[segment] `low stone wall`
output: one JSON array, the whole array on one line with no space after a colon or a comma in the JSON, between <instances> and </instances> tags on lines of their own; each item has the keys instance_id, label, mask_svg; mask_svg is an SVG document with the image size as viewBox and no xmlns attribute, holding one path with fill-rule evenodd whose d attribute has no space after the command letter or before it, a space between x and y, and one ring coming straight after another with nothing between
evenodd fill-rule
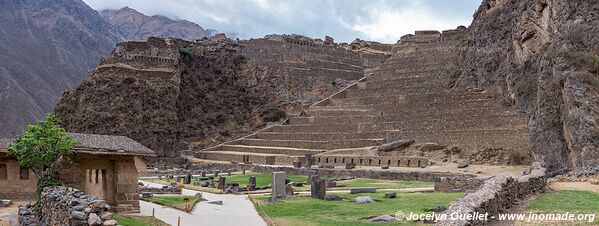
<instances>
[{"instance_id":1,"label":"low stone wall","mask_svg":"<svg viewBox=\"0 0 599 226\"><path fill-rule=\"evenodd\" d=\"M356 163L357 165L372 166L380 166L403 167L424 167L428 166L429 162L428 158L423 157L405 156L347 156L325 155L318 155L313 157L315 164L319 165L322 164L334 165L341 166L347 163Z\"/></svg>"},{"instance_id":2,"label":"low stone wall","mask_svg":"<svg viewBox=\"0 0 599 226\"><path fill-rule=\"evenodd\" d=\"M533 164L528 174L515 179L511 177L500 176L496 176L488 180L474 193L472 193L452 203L444 213L447 218L439 220L435 225L442 226L484 225L487 221L479 218L471 220L452 220L450 216L464 216L475 213L484 214L489 213L488 219L492 219L491 216L495 216L499 213L504 212L515 204L517 200L522 200L531 195L543 191L547 183L546 174L546 169L542 167L540 163L533 163Z\"/></svg>"},{"instance_id":3,"label":"low stone wall","mask_svg":"<svg viewBox=\"0 0 599 226\"><path fill-rule=\"evenodd\" d=\"M344 169L312 168L296 168L284 166L272 166L241 164L212 163L195 163L187 166L186 170L181 169L177 170L149 170L143 174L146 176L184 175L188 172L195 174L199 174L203 171L208 173L216 171L224 172L231 171L240 171L244 170L263 173L271 173L277 171L283 171L288 174L297 175L312 175L317 174L321 176L346 177L353 177L379 179L392 180L420 181L433 182L440 180L443 177L463 177L470 178L474 175L439 172L424 172L418 171L406 172L402 172L387 170L382 170Z\"/></svg>"},{"instance_id":4,"label":"low stone wall","mask_svg":"<svg viewBox=\"0 0 599 226\"><path fill-rule=\"evenodd\" d=\"M105 201L94 196L86 195L83 192L74 190L70 188L59 186L60 187L45 188L42 193L40 202L41 208L41 223L38 219L33 206L19 207L19 224L24 226L27 225L42 225L65 226L85 226L90 225L94 226L101 225L110 226L117 225L116 221L112 219L113 214L109 212L110 206Z\"/></svg>"},{"instance_id":5,"label":"low stone wall","mask_svg":"<svg viewBox=\"0 0 599 226\"><path fill-rule=\"evenodd\" d=\"M456 177L443 177L435 182L434 191L437 192L458 192L475 191L484 183L483 179L474 178Z\"/></svg>"}]
</instances>

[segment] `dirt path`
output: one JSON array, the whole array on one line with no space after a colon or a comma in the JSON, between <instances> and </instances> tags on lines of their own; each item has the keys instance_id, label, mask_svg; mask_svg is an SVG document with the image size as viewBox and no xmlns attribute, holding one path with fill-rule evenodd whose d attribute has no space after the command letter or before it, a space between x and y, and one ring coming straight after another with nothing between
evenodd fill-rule
<instances>
[{"instance_id":1,"label":"dirt path","mask_svg":"<svg viewBox=\"0 0 599 226\"><path fill-rule=\"evenodd\" d=\"M12 200L12 204L8 207L0 207L0 226L9 226L18 225L18 206L20 205L24 205L28 204L34 201L30 200Z\"/></svg>"},{"instance_id":2,"label":"dirt path","mask_svg":"<svg viewBox=\"0 0 599 226\"><path fill-rule=\"evenodd\" d=\"M224 195L202 192L202 196L209 201L198 203L190 215L182 211L167 207L162 206L148 202L140 201L141 211L141 215L151 216L153 208L155 211L155 217L171 225L177 225L178 218L180 217L182 226L193 226L197 225L208 226L238 225L257 226L266 226L266 224L255 208L253 204L247 195ZM183 195L195 195L198 191L183 189ZM161 187L164 185L143 181L144 184L154 187ZM211 201L222 201L223 205L207 204Z\"/></svg>"},{"instance_id":3,"label":"dirt path","mask_svg":"<svg viewBox=\"0 0 599 226\"><path fill-rule=\"evenodd\" d=\"M553 182L549 184L549 188L556 191L567 190L575 190L588 191L595 192L599 193L599 185L594 185L589 182Z\"/></svg>"}]
</instances>

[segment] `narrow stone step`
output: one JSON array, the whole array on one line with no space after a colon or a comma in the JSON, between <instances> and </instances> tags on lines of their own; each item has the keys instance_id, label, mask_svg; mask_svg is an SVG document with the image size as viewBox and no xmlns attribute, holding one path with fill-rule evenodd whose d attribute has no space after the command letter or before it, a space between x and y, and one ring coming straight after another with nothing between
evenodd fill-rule
<instances>
[{"instance_id":1,"label":"narrow stone step","mask_svg":"<svg viewBox=\"0 0 599 226\"><path fill-rule=\"evenodd\" d=\"M313 133L291 132L259 132L249 137L255 139L285 140L307 140L318 141L341 140L371 139L385 139L388 137L394 137L399 131L377 131L375 132L369 132L359 133L355 132L343 133L335 132L337 133L332 133L328 132L324 133Z\"/></svg>"},{"instance_id":2,"label":"narrow stone step","mask_svg":"<svg viewBox=\"0 0 599 226\"><path fill-rule=\"evenodd\" d=\"M238 141L241 145L250 146L260 146L281 147L285 147L307 149L313 149L328 150L346 148L355 148L375 146L381 145L384 141L384 139L370 139L348 140L334 140L324 141L302 140L277 140L255 139L243 139Z\"/></svg>"},{"instance_id":3,"label":"narrow stone step","mask_svg":"<svg viewBox=\"0 0 599 226\"><path fill-rule=\"evenodd\" d=\"M224 145L217 148L216 151L243 152L252 153L273 154L292 155L315 154L322 152L326 150L308 149L302 148L280 147L259 146L237 145L234 144L230 145Z\"/></svg>"},{"instance_id":4,"label":"narrow stone step","mask_svg":"<svg viewBox=\"0 0 599 226\"><path fill-rule=\"evenodd\" d=\"M334 125L289 125L275 126L270 129L269 132L290 132L313 133L326 133L333 132L342 133L353 132L358 133L366 131L376 131L377 126L374 124L338 124Z\"/></svg>"},{"instance_id":5,"label":"narrow stone step","mask_svg":"<svg viewBox=\"0 0 599 226\"><path fill-rule=\"evenodd\" d=\"M369 116L373 116L380 115L380 112L374 111L375 110L357 109L353 109L335 108L331 108L329 106L325 107L313 107L309 109L307 111L309 115L314 116Z\"/></svg>"},{"instance_id":6,"label":"narrow stone step","mask_svg":"<svg viewBox=\"0 0 599 226\"><path fill-rule=\"evenodd\" d=\"M327 124L325 125L331 124L354 123L375 123L377 119L377 116L363 115L354 116L353 114L349 116L328 116L306 117L293 117L289 119L289 125L297 125L320 124Z\"/></svg>"},{"instance_id":7,"label":"narrow stone step","mask_svg":"<svg viewBox=\"0 0 599 226\"><path fill-rule=\"evenodd\" d=\"M240 162L251 162L256 164L275 165L291 165L293 161L299 160L299 157L280 154L251 153L246 152L224 151L200 151L195 154L195 157L202 159L219 161Z\"/></svg>"}]
</instances>

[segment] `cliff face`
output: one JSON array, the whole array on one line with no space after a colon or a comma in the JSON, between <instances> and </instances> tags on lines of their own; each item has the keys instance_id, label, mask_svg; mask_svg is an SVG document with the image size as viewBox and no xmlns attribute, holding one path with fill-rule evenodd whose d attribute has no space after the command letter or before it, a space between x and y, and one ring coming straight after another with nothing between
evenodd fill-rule
<instances>
[{"instance_id":1,"label":"cliff face","mask_svg":"<svg viewBox=\"0 0 599 226\"><path fill-rule=\"evenodd\" d=\"M103 53L110 51L121 37L115 28L100 17L97 12L78 0L62 0L20 1L0 0L0 107L0 123L2 127L0 131L0 137L13 137L24 129L26 125L42 118L44 114L51 111L62 92L77 85L83 78L84 74L97 63Z\"/></svg>"},{"instance_id":2,"label":"cliff face","mask_svg":"<svg viewBox=\"0 0 599 226\"><path fill-rule=\"evenodd\" d=\"M146 40L149 36L162 37L170 37L179 38L187 40L193 40L209 36L209 33L200 26L192 22L184 20L173 20L163 16L147 16L133 9L126 7L119 10L106 10L100 11L101 16L116 27L126 40Z\"/></svg>"},{"instance_id":3,"label":"cliff face","mask_svg":"<svg viewBox=\"0 0 599 226\"><path fill-rule=\"evenodd\" d=\"M304 62L309 54L311 60L336 58L331 52L346 50L335 46L311 46L291 45L281 42L271 42L266 46L251 43L260 41L236 42L221 36L193 42L173 39L150 38L146 41L121 42L99 65L78 88L65 93L54 110L67 130L75 132L122 135L128 136L157 151L161 157L176 157L179 151L188 148L200 148L243 135L262 127L267 123L277 121L289 114L301 112L301 106L332 94L347 84L362 77L366 67L358 54L340 56L339 62L324 63L318 67ZM268 60L269 64L255 63ZM266 52L265 47L274 47Z\"/></svg>"},{"instance_id":4,"label":"cliff face","mask_svg":"<svg viewBox=\"0 0 599 226\"><path fill-rule=\"evenodd\" d=\"M529 122L529 133L533 156L554 171L575 167L599 166L599 125L596 121L599 117L599 36L599 5L593 1L576 0L570 1L546 0L485 0L475 14L473 24L469 27L468 36L461 45L464 49L458 67L461 73L454 89L486 89L489 93L501 96L509 103L531 115Z\"/></svg>"}]
</instances>

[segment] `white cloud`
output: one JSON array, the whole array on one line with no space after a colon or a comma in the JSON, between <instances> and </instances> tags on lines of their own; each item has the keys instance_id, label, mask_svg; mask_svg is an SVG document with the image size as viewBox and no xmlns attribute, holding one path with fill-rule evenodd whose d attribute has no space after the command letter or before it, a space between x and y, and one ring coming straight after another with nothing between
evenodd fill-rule
<instances>
[{"instance_id":1,"label":"white cloud","mask_svg":"<svg viewBox=\"0 0 599 226\"><path fill-rule=\"evenodd\" d=\"M94 9L116 9L128 6L148 15L163 15L168 17L185 19L196 23L205 28L215 29L222 32L236 33L242 38L262 37L267 34L278 33L294 33L315 37L332 36L338 41L348 42L356 38L392 43L396 42L401 36L417 30L427 30L431 29L440 30L454 28L460 25L468 25L476 8L482 0L318 0L170 0L166 1L144 0L83 0Z\"/></svg>"}]
</instances>

